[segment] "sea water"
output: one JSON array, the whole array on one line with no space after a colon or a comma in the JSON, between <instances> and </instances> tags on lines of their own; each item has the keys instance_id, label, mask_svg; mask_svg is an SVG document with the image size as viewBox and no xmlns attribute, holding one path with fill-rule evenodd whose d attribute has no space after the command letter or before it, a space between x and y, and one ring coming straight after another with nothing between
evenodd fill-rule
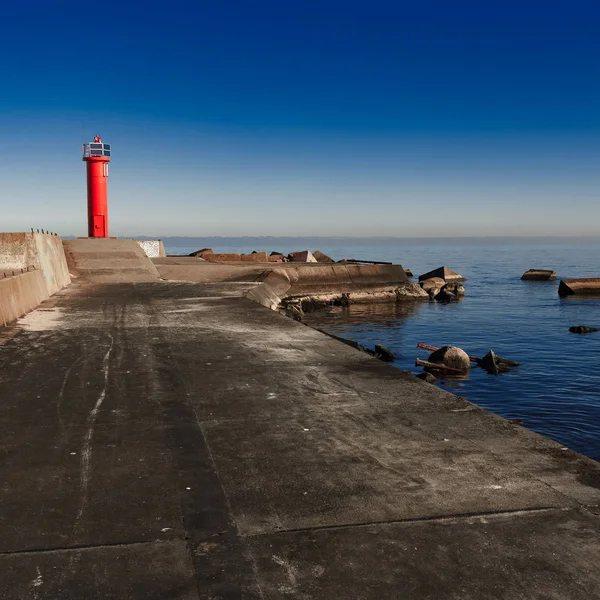
<instances>
[{"instance_id":1,"label":"sea water","mask_svg":"<svg viewBox=\"0 0 600 600\"><path fill-rule=\"evenodd\" d=\"M311 319L311 323L326 331L371 346L379 342L396 352L395 366L416 373L415 358L428 359L428 352L417 348L418 341L434 346L457 345L473 356L483 356L491 348L500 356L522 363L518 368L496 376L474 367L466 380L441 379L436 384L506 418L522 420L525 426L600 461L600 332L584 335L569 333L570 325L585 325L600 328L600 298L559 298L557 291L560 278L600 276L600 239L524 239L343 239L271 238L181 238L164 241L168 254L186 254L208 245L218 252L321 250L335 259L352 258L400 263L418 275L444 265L466 277L464 301L458 303L412 302L364 306L356 305ZM526 282L519 279L528 268L552 269L557 272L557 282Z\"/></svg>"}]
</instances>

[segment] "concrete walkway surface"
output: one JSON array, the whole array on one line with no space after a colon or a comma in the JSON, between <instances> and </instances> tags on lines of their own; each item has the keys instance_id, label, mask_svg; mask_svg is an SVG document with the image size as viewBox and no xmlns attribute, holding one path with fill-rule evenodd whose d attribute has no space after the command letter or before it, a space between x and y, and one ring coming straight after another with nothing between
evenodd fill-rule
<instances>
[{"instance_id":1,"label":"concrete walkway surface","mask_svg":"<svg viewBox=\"0 0 600 600\"><path fill-rule=\"evenodd\" d=\"M597 463L353 349L344 344L243 298L254 282L195 283L153 281L144 283L75 284L57 294L13 327L0 346L0 599L107 599L300 600L461 599L552 600L600 598L600 467Z\"/></svg>"}]
</instances>

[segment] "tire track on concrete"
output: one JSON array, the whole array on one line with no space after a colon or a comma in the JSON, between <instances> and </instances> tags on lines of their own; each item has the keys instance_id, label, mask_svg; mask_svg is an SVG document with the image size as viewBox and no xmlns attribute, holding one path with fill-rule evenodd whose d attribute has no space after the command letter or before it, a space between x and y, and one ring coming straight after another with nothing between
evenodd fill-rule
<instances>
[{"instance_id":1,"label":"tire track on concrete","mask_svg":"<svg viewBox=\"0 0 600 600\"><path fill-rule=\"evenodd\" d=\"M90 468L92 452L92 444L95 424L97 415L106 396L109 374L109 361L114 345L114 340L113 336L109 334L110 340L110 344L108 349L104 356L102 369L104 382L103 387L99 395L93 408L89 414L87 420L87 431L84 439L81 456L80 485L80 489L82 496L81 505L76 520L76 526L78 525L87 505L90 474Z\"/></svg>"}]
</instances>

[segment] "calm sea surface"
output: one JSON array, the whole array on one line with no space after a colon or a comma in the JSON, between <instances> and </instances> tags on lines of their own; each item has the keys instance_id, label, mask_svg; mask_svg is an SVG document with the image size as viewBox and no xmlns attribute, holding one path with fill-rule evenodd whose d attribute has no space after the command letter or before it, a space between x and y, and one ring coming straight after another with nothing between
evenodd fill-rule
<instances>
[{"instance_id":1,"label":"calm sea surface","mask_svg":"<svg viewBox=\"0 0 600 600\"><path fill-rule=\"evenodd\" d=\"M266 238L165 239L167 254L185 254L208 245L216 252L280 251L286 253L294 250L319 249L336 259L353 258L396 262L412 269L416 276L444 264L466 277L464 302L444 305L426 302L391 305L353 306L316 319L313 324L333 334L355 340L365 345L384 344L397 353L396 366L417 373L414 363L416 357L427 359L429 352L415 348L418 341L437 346L458 345L472 355L482 356L491 348L501 356L520 362L521 366L508 373L495 376L475 367L467 380L437 380L439 385L507 418L523 420L525 426L600 461L600 332L586 335L571 334L568 329L573 325L587 325L600 328L600 299L559 299L557 290L560 277L600 277L600 240L516 239L378 240ZM536 267L554 269L558 276L557 282L524 282L519 279L525 270Z\"/></svg>"}]
</instances>

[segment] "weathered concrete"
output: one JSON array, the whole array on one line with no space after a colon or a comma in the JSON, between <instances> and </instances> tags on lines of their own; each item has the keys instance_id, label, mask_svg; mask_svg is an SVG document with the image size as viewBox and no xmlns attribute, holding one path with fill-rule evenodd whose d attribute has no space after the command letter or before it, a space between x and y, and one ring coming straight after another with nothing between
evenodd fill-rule
<instances>
[{"instance_id":1,"label":"weathered concrete","mask_svg":"<svg viewBox=\"0 0 600 600\"><path fill-rule=\"evenodd\" d=\"M530 269L521 276L521 280L544 281L552 281L556 280L556 272L551 270L535 269Z\"/></svg>"},{"instance_id":2,"label":"weathered concrete","mask_svg":"<svg viewBox=\"0 0 600 600\"><path fill-rule=\"evenodd\" d=\"M70 284L70 278L61 240L59 236L47 234L21 232L23 233L0 233L0 272L6 272L19 271L34 268L41 271L45 279L48 297Z\"/></svg>"},{"instance_id":3,"label":"weathered concrete","mask_svg":"<svg viewBox=\"0 0 600 600\"><path fill-rule=\"evenodd\" d=\"M600 278L582 278L578 279L564 279L560 281L558 292L559 296L564 297L572 295L595 295L600 296Z\"/></svg>"},{"instance_id":4,"label":"weathered concrete","mask_svg":"<svg viewBox=\"0 0 600 600\"><path fill-rule=\"evenodd\" d=\"M462 281L466 280L461 275L450 269L447 267L443 266L426 273L419 276L419 281L424 281L431 278L442 278L445 282Z\"/></svg>"},{"instance_id":5,"label":"weathered concrete","mask_svg":"<svg viewBox=\"0 0 600 600\"><path fill-rule=\"evenodd\" d=\"M0 233L0 323L4 326L37 307L40 303L70 283L70 278L62 246L62 241L58 236L35 233Z\"/></svg>"},{"instance_id":6,"label":"weathered concrete","mask_svg":"<svg viewBox=\"0 0 600 600\"><path fill-rule=\"evenodd\" d=\"M0 461L0 586L3 598L81 598L324 599L442 598L524 600L554 598L577 600L596 598L600 587L600 465L332 339L241 297L255 282L207 284L154 281L150 283L70 286L20 322L20 333L0 347L0 450L5 460Z\"/></svg>"},{"instance_id":7,"label":"weathered concrete","mask_svg":"<svg viewBox=\"0 0 600 600\"><path fill-rule=\"evenodd\" d=\"M434 277L419 281L421 286L426 292L435 288L441 290L446 284L445 280L439 277Z\"/></svg>"},{"instance_id":8,"label":"weathered concrete","mask_svg":"<svg viewBox=\"0 0 600 600\"><path fill-rule=\"evenodd\" d=\"M160 276L155 266L136 240L105 238L82 238L74 240L64 240L63 245L69 268L73 274L90 282L102 283L123 282L138 282L157 281Z\"/></svg>"},{"instance_id":9,"label":"weathered concrete","mask_svg":"<svg viewBox=\"0 0 600 600\"><path fill-rule=\"evenodd\" d=\"M398 288L407 287L404 296L413 298L422 296L413 290L401 265L318 264L320 263L247 263L239 262L211 263L198 260L192 257L168 257L161 259L152 259L162 278L175 281L215 282L219 281L258 282L262 288L251 291L250 298L270 308L277 308L283 299L309 297L323 301L339 299L343 293L353 302L398 302Z\"/></svg>"},{"instance_id":10,"label":"weathered concrete","mask_svg":"<svg viewBox=\"0 0 600 600\"><path fill-rule=\"evenodd\" d=\"M14 321L36 308L45 300L49 297L45 278L40 270L31 270L24 273L19 273L14 276L10 276L5 278L0 276L0 325L4 326Z\"/></svg>"}]
</instances>

